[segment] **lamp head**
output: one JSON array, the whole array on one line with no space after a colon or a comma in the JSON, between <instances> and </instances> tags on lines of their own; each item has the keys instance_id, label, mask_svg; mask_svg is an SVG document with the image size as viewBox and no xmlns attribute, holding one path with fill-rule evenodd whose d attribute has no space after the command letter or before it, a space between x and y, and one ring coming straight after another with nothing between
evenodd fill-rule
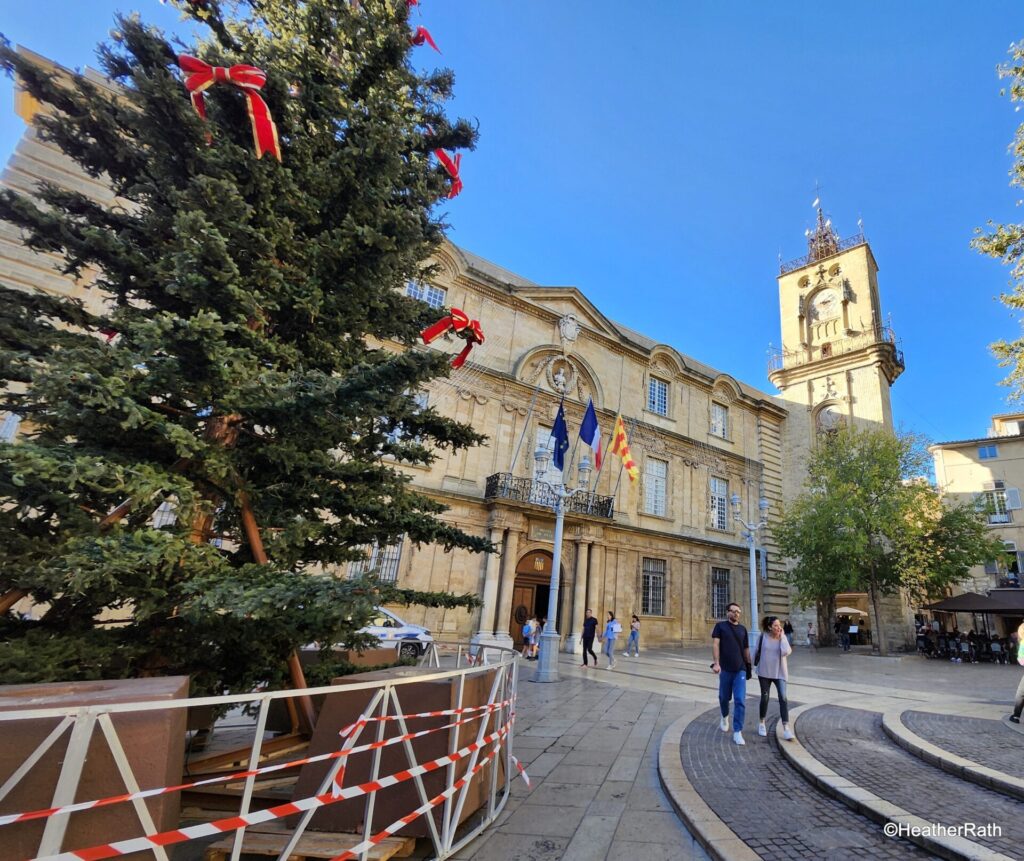
<instances>
[{"instance_id":1,"label":"lamp head","mask_svg":"<svg viewBox=\"0 0 1024 861\"><path fill-rule=\"evenodd\" d=\"M547 472L548 464L550 460L550 453L548 447L542 444L538 444L537 448L534 453L535 467L535 477L539 480Z\"/></svg>"},{"instance_id":2,"label":"lamp head","mask_svg":"<svg viewBox=\"0 0 1024 861\"><path fill-rule=\"evenodd\" d=\"M733 512L737 517L740 513L740 496L735 493L731 496L730 500Z\"/></svg>"},{"instance_id":3,"label":"lamp head","mask_svg":"<svg viewBox=\"0 0 1024 861\"><path fill-rule=\"evenodd\" d=\"M578 486L582 489L589 489L589 484L592 472L592 467L590 459L588 455L584 454L578 466Z\"/></svg>"},{"instance_id":4,"label":"lamp head","mask_svg":"<svg viewBox=\"0 0 1024 861\"><path fill-rule=\"evenodd\" d=\"M761 513L762 519L766 516L768 511L770 507L770 504L766 497L761 497L759 500L758 506Z\"/></svg>"}]
</instances>

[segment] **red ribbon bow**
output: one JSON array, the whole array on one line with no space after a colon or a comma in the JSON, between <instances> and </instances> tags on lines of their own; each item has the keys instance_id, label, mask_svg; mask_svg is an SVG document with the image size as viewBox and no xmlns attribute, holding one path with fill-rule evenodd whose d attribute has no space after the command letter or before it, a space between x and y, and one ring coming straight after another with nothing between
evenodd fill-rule
<instances>
[{"instance_id":1,"label":"red ribbon bow","mask_svg":"<svg viewBox=\"0 0 1024 861\"><path fill-rule=\"evenodd\" d=\"M421 46L425 43L427 44L440 54L442 53L438 47L429 31L424 26L419 26L410 38L410 44L417 46Z\"/></svg>"},{"instance_id":2,"label":"red ribbon bow","mask_svg":"<svg viewBox=\"0 0 1024 861\"><path fill-rule=\"evenodd\" d=\"M452 368L460 368L464 363L474 344L484 344L484 336L479 321L470 319L461 309L452 308L447 316L443 318L421 332L421 337L424 343L428 344L451 331L467 342L460 354L453 359Z\"/></svg>"},{"instance_id":3,"label":"red ribbon bow","mask_svg":"<svg viewBox=\"0 0 1024 861\"><path fill-rule=\"evenodd\" d=\"M460 171L461 158L461 154L457 154L453 159L442 149L437 149L433 152L446 170L452 180L451 188L448 195L449 199L456 197L462 191L463 185L462 181L459 175Z\"/></svg>"},{"instance_id":4,"label":"red ribbon bow","mask_svg":"<svg viewBox=\"0 0 1024 861\"><path fill-rule=\"evenodd\" d=\"M202 118L206 118L204 91L217 83L229 83L243 90L247 100L247 107L252 126L255 152L258 160L268 151L281 161L281 153L276 126L270 114L269 109L259 92L266 82L266 74L259 68L248 65L234 65L229 68L212 66L194 57L182 54L178 58L179 65L187 74L184 82L196 111Z\"/></svg>"}]
</instances>

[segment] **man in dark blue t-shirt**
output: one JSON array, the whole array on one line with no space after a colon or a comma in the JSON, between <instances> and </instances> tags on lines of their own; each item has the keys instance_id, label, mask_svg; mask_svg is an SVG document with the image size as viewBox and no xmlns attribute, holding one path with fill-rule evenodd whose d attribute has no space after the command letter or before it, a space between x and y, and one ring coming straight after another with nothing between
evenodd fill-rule
<instances>
[{"instance_id":1,"label":"man in dark blue t-shirt","mask_svg":"<svg viewBox=\"0 0 1024 861\"><path fill-rule=\"evenodd\" d=\"M585 614L585 618L582 625L583 668L588 667L587 658L588 654L593 656L595 669L597 666L597 659L593 649L597 625L597 620L594 616L591 609L587 608Z\"/></svg>"},{"instance_id":2,"label":"man in dark blue t-shirt","mask_svg":"<svg viewBox=\"0 0 1024 861\"><path fill-rule=\"evenodd\" d=\"M726 621L718 621L712 632L713 662L711 668L719 677L719 698L722 715L720 725L722 731L729 732L729 700L734 700L733 741L740 746L745 744L742 734L745 715L746 665L751 661L747 630L738 622L742 611L737 603L731 603L727 606Z\"/></svg>"}]
</instances>

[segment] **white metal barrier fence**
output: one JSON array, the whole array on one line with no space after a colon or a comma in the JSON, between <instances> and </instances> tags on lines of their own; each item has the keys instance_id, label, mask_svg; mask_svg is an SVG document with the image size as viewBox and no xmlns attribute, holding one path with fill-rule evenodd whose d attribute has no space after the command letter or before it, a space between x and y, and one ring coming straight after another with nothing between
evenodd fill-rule
<instances>
[{"instance_id":1,"label":"white metal barrier fence","mask_svg":"<svg viewBox=\"0 0 1024 861\"><path fill-rule=\"evenodd\" d=\"M146 850L160 861L168 861L167 845L234 832L230 861L238 861L248 827L293 818L277 859L284 861L294 852L317 810L340 801L363 798L362 829L357 844L340 847L336 859L367 858L374 846L422 816L435 860L447 858L479 834L503 809L519 766L512 753L518 661L514 650L457 643L432 643L420 659L421 672L407 677L308 689L188 699L0 712L0 733L17 721L57 722L55 727L33 750L24 750L19 764L0 787L0 805L51 750L66 745L48 808L0 814L0 847L6 844L4 830L22 823L45 821L34 857L48 861L95 861ZM117 728L118 716L204 707L251 715L252 736L242 769L172 786L141 788ZM264 763L268 721L273 705L301 697L324 698L342 695L366 701L355 720L341 729L337 749L284 762ZM157 796L244 781L237 810L224 817L159 832L146 802ZM116 805L132 805L142 835L98 845L65 847L69 819L78 813ZM271 807L253 808L253 793L258 779L269 774L292 773L309 763L325 763L327 770L314 794ZM106 742L126 791L110 797L77 801L89 747L99 738ZM379 793L405 781L414 786L420 805L381 829L374 815ZM425 711L414 703L419 686L446 682L451 688L450 707ZM444 730L447 734L446 754L418 763L413 741ZM369 780L345 786L346 766L357 753L370 756ZM403 750L407 764L393 774L381 774L382 751L390 746ZM431 796L423 777L443 770L445 789ZM479 810L464 815L471 792L478 801L483 786L485 801ZM445 724L417 731L416 722L426 718L446 718ZM387 735L388 725L397 726L397 734Z\"/></svg>"}]
</instances>

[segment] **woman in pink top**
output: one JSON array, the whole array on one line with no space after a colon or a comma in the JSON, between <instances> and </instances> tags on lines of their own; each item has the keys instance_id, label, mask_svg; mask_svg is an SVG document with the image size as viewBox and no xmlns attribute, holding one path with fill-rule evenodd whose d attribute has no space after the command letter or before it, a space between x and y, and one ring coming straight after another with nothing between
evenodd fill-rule
<instances>
[{"instance_id":1,"label":"woman in pink top","mask_svg":"<svg viewBox=\"0 0 1024 861\"><path fill-rule=\"evenodd\" d=\"M793 740L795 737L789 726L788 702L786 688L788 680L787 658L792 652L792 647L783 633L783 625L777 617L766 617L762 623L762 633L755 656L760 692L758 735L767 736L765 721L772 683L776 687L785 740Z\"/></svg>"}]
</instances>

